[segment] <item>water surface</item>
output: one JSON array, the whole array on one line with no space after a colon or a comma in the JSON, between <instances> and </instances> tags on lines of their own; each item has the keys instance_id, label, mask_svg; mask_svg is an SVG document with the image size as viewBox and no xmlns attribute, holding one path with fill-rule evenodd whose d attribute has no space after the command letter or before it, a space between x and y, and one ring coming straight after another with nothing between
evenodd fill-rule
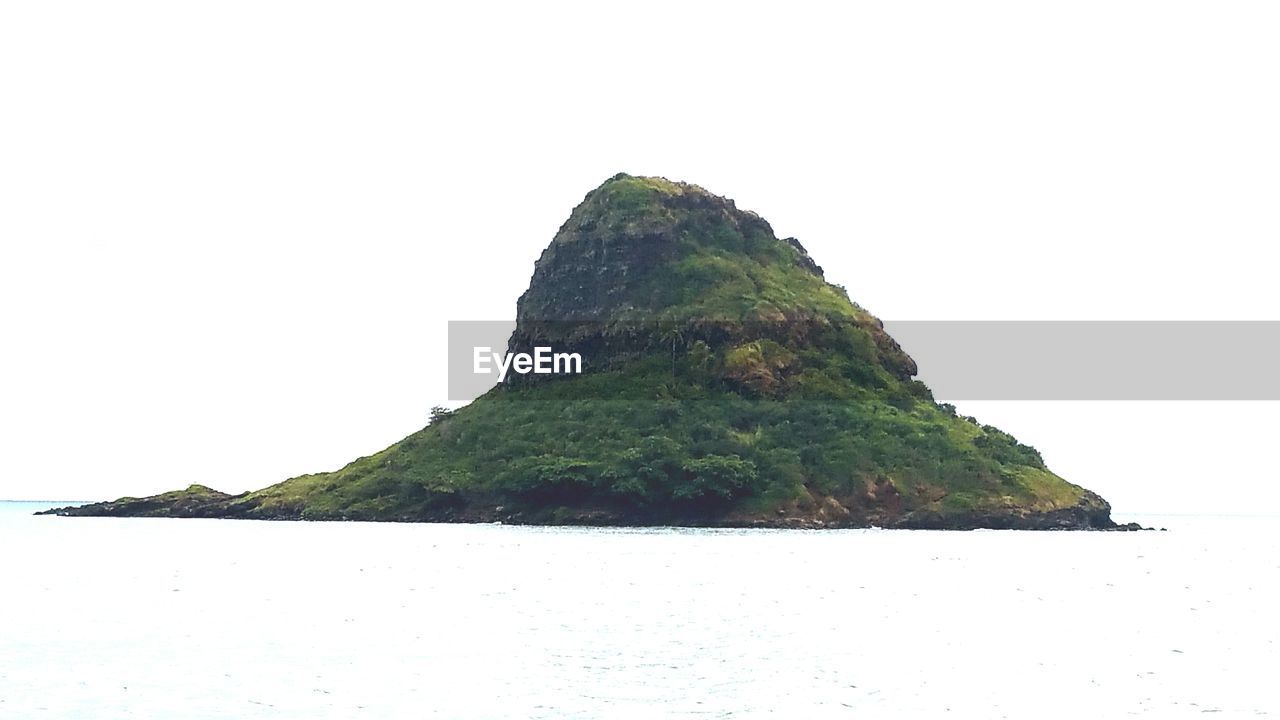
<instances>
[{"instance_id":1,"label":"water surface","mask_svg":"<svg viewBox=\"0 0 1280 720\"><path fill-rule=\"evenodd\" d=\"M1167 533L1080 533L526 528L495 525L434 525L32 517L36 504L0 504L0 537L5 566L0 606L0 717L105 720L116 718L378 718L530 718L1125 717L1257 717L1280 713L1274 673L1280 665L1280 539L1275 518L1119 518L1169 526Z\"/></svg>"}]
</instances>

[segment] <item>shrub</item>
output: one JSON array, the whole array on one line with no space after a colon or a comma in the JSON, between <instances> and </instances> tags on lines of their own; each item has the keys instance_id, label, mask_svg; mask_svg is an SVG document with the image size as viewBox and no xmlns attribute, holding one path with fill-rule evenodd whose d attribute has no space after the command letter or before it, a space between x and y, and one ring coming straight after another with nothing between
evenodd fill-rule
<instances>
[{"instance_id":1,"label":"shrub","mask_svg":"<svg viewBox=\"0 0 1280 720\"><path fill-rule=\"evenodd\" d=\"M672 497L677 500L692 501L727 501L749 493L758 477L756 465L737 456L711 455L687 461L682 466L682 482L672 489Z\"/></svg>"}]
</instances>

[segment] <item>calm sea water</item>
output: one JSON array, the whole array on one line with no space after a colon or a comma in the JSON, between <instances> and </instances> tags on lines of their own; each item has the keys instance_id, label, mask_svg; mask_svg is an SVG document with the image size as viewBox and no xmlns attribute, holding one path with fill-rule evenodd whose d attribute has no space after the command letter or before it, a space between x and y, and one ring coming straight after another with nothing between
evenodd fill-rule
<instances>
[{"instance_id":1,"label":"calm sea water","mask_svg":"<svg viewBox=\"0 0 1280 720\"><path fill-rule=\"evenodd\" d=\"M474 526L30 517L39 504L0 504L0 545L5 549L0 614L0 718L299 718L524 718L1129 717L1257 717L1280 713L1280 534L1276 518L1136 518L1170 527L1167 533L1019 533L1015 532L614 530Z\"/></svg>"}]
</instances>

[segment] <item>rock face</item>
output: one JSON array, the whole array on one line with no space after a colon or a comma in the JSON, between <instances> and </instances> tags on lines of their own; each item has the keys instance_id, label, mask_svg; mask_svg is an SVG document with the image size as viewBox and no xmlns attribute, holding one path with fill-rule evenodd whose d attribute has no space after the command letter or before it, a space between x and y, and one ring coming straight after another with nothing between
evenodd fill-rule
<instances>
[{"instance_id":1,"label":"rock face","mask_svg":"<svg viewBox=\"0 0 1280 720\"><path fill-rule=\"evenodd\" d=\"M825 280L823 272L795 238L778 239L764 219L694 185L619 174L586 195L537 261L530 287L519 300L510 351L546 345L582 353L585 373L577 376L519 376L388 448L334 472L303 476L235 497L195 485L183 491L50 511L62 515L95 515L638 525L1067 529L1115 529L1105 500L1049 472L1035 449L938 403L914 377L917 366L874 317Z\"/></svg>"}]
</instances>

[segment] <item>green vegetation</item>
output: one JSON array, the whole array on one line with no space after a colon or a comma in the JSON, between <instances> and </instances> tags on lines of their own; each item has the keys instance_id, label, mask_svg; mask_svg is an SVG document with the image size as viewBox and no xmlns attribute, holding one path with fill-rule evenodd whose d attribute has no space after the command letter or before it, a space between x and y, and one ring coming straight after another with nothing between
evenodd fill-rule
<instances>
[{"instance_id":1,"label":"green vegetation","mask_svg":"<svg viewBox=\"0 0 1280 720\"><path fill-rule=\"evenodd\" d=\"M548 343L582 350L588 371L579 377L515 378L456 412L434 407L428 426L390 447L333 472L303 476L233 498L193 486L178 499L166 496L99 506L85 513L135 514L140 502L156 513L323 519L752 524L930 524L1009 526L1048 517L1061 526L1108 526L1106 502L1049 472L1038 453L1000 430L957 415L953 407L935 403L927 387L913 379L915 364L872 316L827 281L797 241L777 239L765 220L693 185L619 175L587 195L538 261L530 288L520 299L513 348Z\"/></svg>"},{"instance_id":2,"label":"green vegetation","mask_svg":"<svg viewBox=\"0 0 1280 720\"><path fill-rule=\"evenodd\" d=\"M605 508L622 517L716 517L758 498L792 499L810 494L834 497L848 507L875 505L866 488L887 479L906 508L966 510L1025 507L1051 511L1080 503L1084 491L1047 471L1036 454L1003 432L947 414L913 386L885 377L883 389L865 390L833 371L795 374L793 385L808 397L766 398L734 391L735 380L694 369L686 351L673 382L665 359L644 361L626 369L513 389L499 388L460 411L376 455L360 459L336 473L303 477L250 495L244 501L318 517L331 515L425 517L456 505L461 493L491 499L509 509L531 512L558 506ZM820 397L831 384L840 390L834 397ZM735 359L744 353L735 347L726 354ZM825 384L810 380L836 375Z\"/></svg>"}]
</instances>

